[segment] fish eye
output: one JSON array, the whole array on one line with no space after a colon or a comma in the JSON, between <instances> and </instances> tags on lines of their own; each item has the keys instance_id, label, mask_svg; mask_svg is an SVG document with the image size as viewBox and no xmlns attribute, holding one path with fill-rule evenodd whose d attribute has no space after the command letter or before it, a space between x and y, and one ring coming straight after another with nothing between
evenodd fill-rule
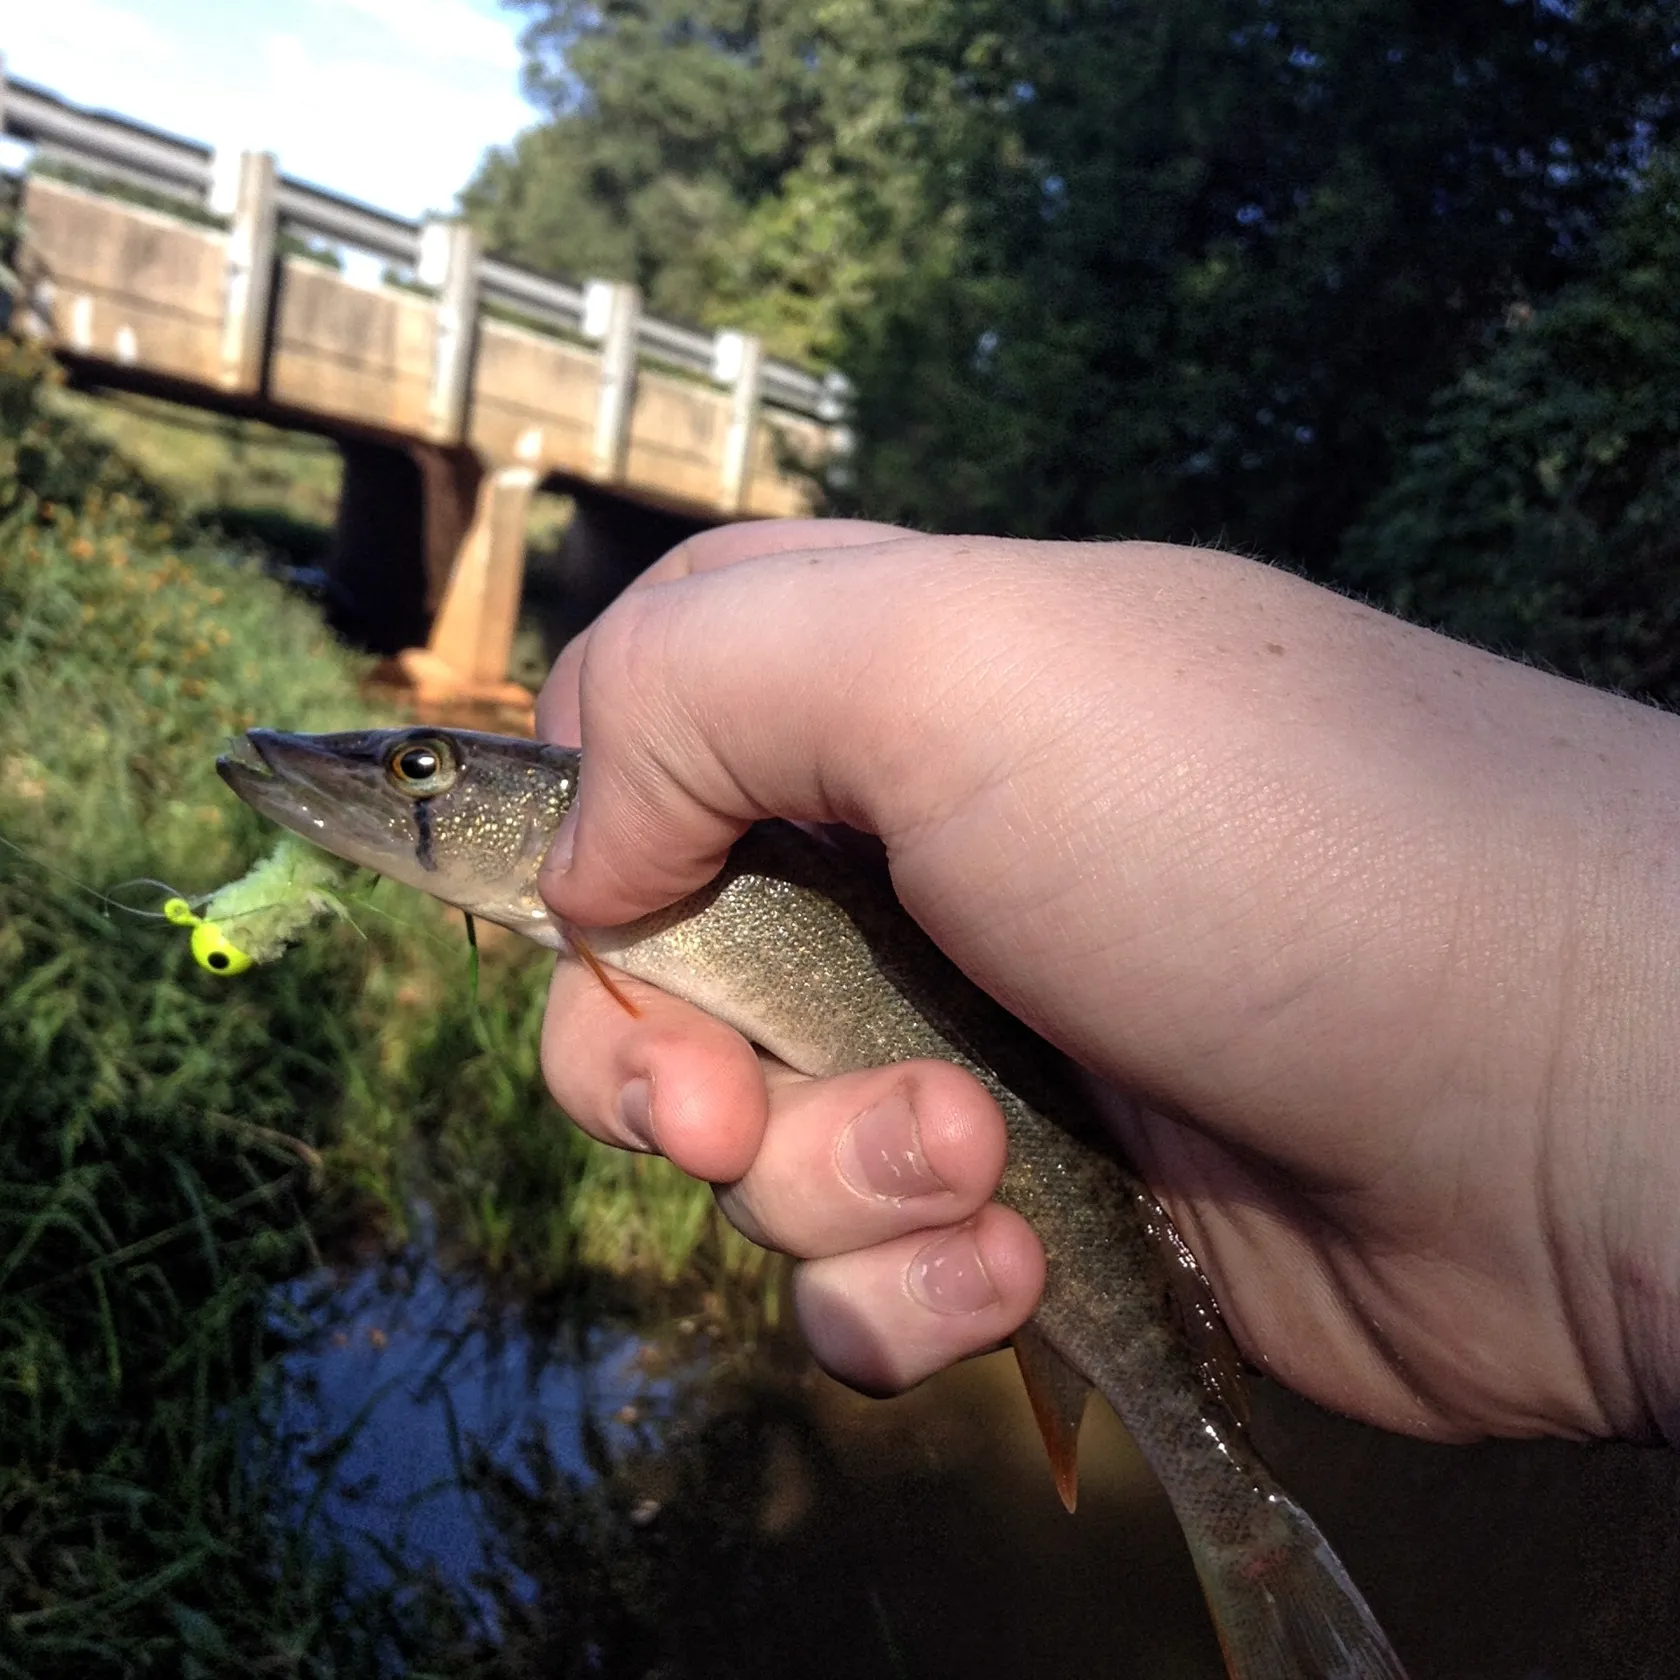
<instances>
[{"instance_id":1,"label":"fish eye","mask_svg":"<svg viewBox=\"0 0 1680 1680\"><path fill-rule=\"evenodd\" d=\"M402 791L419 796L428 796L444 791L453 781L457 770L454 756L445 742L439 738L404 741L391 750L386 761L387 773Z\"/></svg>"}]
</instances>

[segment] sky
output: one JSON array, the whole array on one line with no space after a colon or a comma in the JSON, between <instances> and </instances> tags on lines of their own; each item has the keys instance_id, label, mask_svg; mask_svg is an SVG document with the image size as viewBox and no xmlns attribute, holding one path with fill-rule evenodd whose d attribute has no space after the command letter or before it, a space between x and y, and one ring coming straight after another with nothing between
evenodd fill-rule
<instances>
[{"instance_id":1,"label":"sky","mask_svg":"<svg viewBox=\"0 0 1680 1680\"><path fill-rule=\"evenodd\" d=\"M40 85L76 105L105 109L197 141L275 151L283 173L411 218L430 210L448 211L485 150L537 120L519 92L518 16L491 0L39 0L0 9L0 44L8 75Z\"/></svg>"}]
</instances>

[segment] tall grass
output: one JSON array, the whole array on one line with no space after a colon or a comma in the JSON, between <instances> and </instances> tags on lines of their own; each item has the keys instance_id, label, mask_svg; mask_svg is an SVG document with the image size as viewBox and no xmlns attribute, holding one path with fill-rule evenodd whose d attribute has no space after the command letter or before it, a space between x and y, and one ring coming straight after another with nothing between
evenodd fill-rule
<instances>
[{"instance_id":1,"label":"tall grass","mask_svg":"<svg viewBox=\"0 0 1680 1680\"><path fill-rule=\"evenodd\" d=\"M255 420L218 416L163 400L133 395L103 396L60 390L51 393L50 409L79 431L113 446L172 501L183 522L262 539L298 558L321 554L331 538L342 476L340 454L328 440L271 427Z\"/></svg>"},{"instance_id":2,"label":"tall grass","mask_svg":"<svg viewBox=\"0 0 1680 1680\"><path fill-rule=\"evenodd\" d=\"M489 955L478 1005L448 1007L421 992L411 972L397 1007L409 1017L387 1050L379 1102L383 1114L402 1114L401 1133L423 1146L428 1183L449 1188L443 1206L452 1227L466 1237L480 1265L533 1284L611 1279L648 1297L679 1290L734 1318L776 1316L780 1267L721 1220L710 1195L660 1159L601 1148L564 1121L544 1092L538 1050L548 967L496 946ZM363 1109L349 1133L366 1144L379 1124L378 1115ZM444 966L433 982L445 992L465 985L464 971Z\"/></svg>"},{"instance_id":3,"label":"tall grass","mask_svg":"<svg viewBox=\"0 0 1680 1680\"><path fill-rule=\"evenodd\" d=\"M168 498L46 400L52 366L33 348L0 337L0 1674L330 1674L399 1668L466 1638L458 1604L422 1582L382 1596L353 1595L329 1536L283 1531L265 1474L266 1387L277 1349L272 1287L316 1261L322 1233L348 1220L400 1229L411 1201L425 1196L462 1253L540 1288L594 1267L653 1277L758 1277L760 1262L723 1231L704 1189L580 1140L544 1096L536 1059L545 962L510 950L491 954L475 1006L460 934L436 905L389 888L360 903L355 926L327 927L277 964L228 982L196 970L178 930L109 903L156 907L162 889L115 884L146 876L191 894L238 874L272 836L214 777L213 758L224 737L255 722L316 730L367 721L358 660L333 643L310 608L203 538L181 541Z\"/></svg>"},{"instance_id":4,"label":"tall grass","mask_svg":"<svg viewBox=\"0 0 1680 1680\"><path fill-rule=\"evenodd\" d=\"M166 876L190 891L235 870L258 841L254 823L217 794L209 747L271 707L302 722L350 715L353 668L271 583L175 546L162 503L115 455L39 407L45 371L31 349L0 340L0 411L8 421L0 544L0 885L0 1524L0 1665L13 1674L208 1673L261 1664L279 1672L326 1672L375 1660L379 1634L334 1603L330 1549L300 1547L273 1526L246 1447L271 1350L266 1292L311 1259L314 1145L325 1141L345 1048L318 1002L353 983L345 951L324 946L240 993L212 993L165 926L117 915L87 888L137 874ZM317 1654L302 1666L300 1634Z\"/></svg>"}]
</instances>

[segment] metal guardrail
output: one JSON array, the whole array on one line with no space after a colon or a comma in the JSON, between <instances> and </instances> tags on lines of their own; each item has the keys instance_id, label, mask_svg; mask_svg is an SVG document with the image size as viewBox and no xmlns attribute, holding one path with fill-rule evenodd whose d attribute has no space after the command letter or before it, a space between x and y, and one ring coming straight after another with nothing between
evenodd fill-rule
<instances>
[{"instance_id":1,"label":"metal guardrail","mask_svg":"<svg viewBox=\"0 0 1680 1680\"><path fill-rule=\"evenodd\" d=\"M154 192L209 206L216 171L213 149L112 113L80 109L40 86L7 77L0 59L0 133L33 146L38 158L99 173ZM283 175L277 186L281 223L291 232L362 249L398 266L413 269L419 260L422 225ZM583 287L489 255L480 259L479 296L573 335L583 331L585 295ZM827 421L841 418L846 385L836 374L823 379L789 363L766 360L761 373L761 395L766 403ZM638 326L638 352L706 378L713 377L716 338L704 331L643 315Z\"/></svg>"},{"instance_id":2,"label":"metal guardrail","mask_svg":"<svg viewBox=\"0 0 1680 1680\"><path fill-rule=\"evenodd\" d=\"M419 256L420 225L281 175L276 188L277 209L282 226L297 233L331 241L342 241L399 265L412 268Z\"/></svg>"},{"instance_id":3,"label":"metal guardrail","mask_svg":"<svg viewBox=\"0 0 1680 1680\"><path fill-rule=\"evenodd\" d=\"M69 105L43 88L8 78L0 88L0 110L5 134L47 150L55 158L122 170L125 176L161 192L182 193L201 202L208 197L213 164L212 149L108 113L88 111Z\"/></svg>"},{"instance_id":4,"label":"metal guardrail","mask_svg":"<svg viewBox=\"0 0 1680 1680\"><path fill-rule=\"evenodd\" d=\"M480 297L544 320L569 333L582 334L585 307L583 288L524 268L500 258L487 256L481 259L479 274Z\"/></svg>"}]
</instances>

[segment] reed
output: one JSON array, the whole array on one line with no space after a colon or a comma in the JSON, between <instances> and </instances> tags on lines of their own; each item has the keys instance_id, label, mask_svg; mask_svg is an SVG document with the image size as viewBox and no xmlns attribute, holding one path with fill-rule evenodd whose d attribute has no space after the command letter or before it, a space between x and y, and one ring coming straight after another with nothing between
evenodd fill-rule
<instances>
[{"instance_id":1,"label":"reed","mask_svg":"<svg viewBox=\"0 0 1680 1680\"><path fill-rule=\"evenodd\" d=\"M433 904L389 887L356 898L355 925L327 927L277 963L228 982L196 969L178 930L153 916L168 888L191 895L240 873L272 835L220 786L212 761L224 737L255 722L315 730L368 721L359 660L331 640L313 610L203 532L183 537L165 496L51 403L52 367L32 347L0 338L0 1017L0 1675L386 1672L475 1645L468 1608L432 1580L355 1591L331 1533L276 1520L277 1492L299 1473L272 1432L277 1359L290 1334L273 1309L275 1286L319 1262L323 1243L347 1225L402 1235L409 1206L425 1198L461 1257L540 1292L604 1273L770 1290L764 1263L723 1230L704 1188L582 1140L544 1095L536 1055L546 965L538 953L491 952L475 993L460 930Z\"/></svg>"}]
</instances>

